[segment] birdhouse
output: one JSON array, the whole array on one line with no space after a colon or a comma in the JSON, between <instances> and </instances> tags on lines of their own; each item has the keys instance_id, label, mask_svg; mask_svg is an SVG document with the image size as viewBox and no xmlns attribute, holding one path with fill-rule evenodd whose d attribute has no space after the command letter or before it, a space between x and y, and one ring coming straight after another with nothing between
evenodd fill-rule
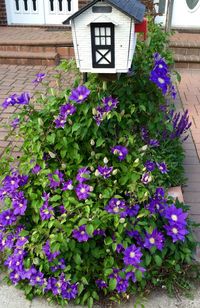
<instances>
[{"instance_id":1,"label":"birdhouse","mask_svg":"<svg viewBox=\"0 0 200 308\"><path fill-rule=\"evenodd\" d=\"M138 0L94 0L77 12L68 18L63 24L68 24L71 22L73 41L77 65L81 72L86 72L107 74L125 73L130 69L135 49L137 37L136 30L136 25L143 22L145 10L145 6Z\"/></svg>"}]
</instances>

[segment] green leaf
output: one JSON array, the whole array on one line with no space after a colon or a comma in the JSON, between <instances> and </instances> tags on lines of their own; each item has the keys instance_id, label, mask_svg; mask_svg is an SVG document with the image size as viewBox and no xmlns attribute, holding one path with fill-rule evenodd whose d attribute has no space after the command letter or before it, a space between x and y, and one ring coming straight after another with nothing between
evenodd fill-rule
<instances>
[{"instance_id":1,"label":"green leaf","mask_svg":"<svg viewBox=\"0 0 200 308\"><path fill-rule=\"evenodd\" d=\"M113 243L113 239L111 237L107 237L104 241L105 245L109 245Z\"/></svg>"},{"instance_id":2,"label":"green leaf","mask_svg":"<svg viewBox=\"0 0 200 308\"><path fill-rule=\"evenodd\" d=\"M110 279L109 284L109 289L110 291L114 291L116 288L117 284L117 280L115 279Z\"/></svg>"},{"instance_id":3,"label":"green leaf","mask_svg":"<svg viewBox=\"0 0 200 308\"><path fill-rule=\"evenodd\" d=\"M105 140L103 138L99 138L98 140L97 138L96 147L100 147L104 142Z\"/></svg>"},{"instance_id":4,"label":"green leaf","mask_svg":"<svg viewBox=\"0 0 200 308\"><path fill-rule=\"evenodd\" d=\"M77 131L81 126L79 123L75 123L72 127L72 133Z\"/></svg>"},{"instance_id":5,"label":"green leaf","mask_svg":"<svg viewBox=\"0 0 200 308\"><path fill-rule=\"evenodd\" d=\"M50 197L50 201L55 202L61 199L61 196L59 195L54 195L51 199Z\"/></svg>"},{"instance_id":6,"label":"green leaf","mask_svg":"<svg viewBox=\"0 0 200 308\"><path fill-rule=\"evenodd\" d=\"M24 237L29 235L29 231L24 230L20 232L20 236Z\"/></svg>"},{"instance_id":7,"label":"green leaf","mask_svg":"<svg viewBox=\"0 0 200 308\"><path fill-rule=\"evenodd\" d=\"M88 308L92 308L93 306L93 302L94 302L92 297L89 297L87 301Z\"/></svg>"},{"instance_id":8,"label":"green leaf","mask_svg":"<svg viewBox=\"0 0 200 308\"><path fill-rule=\"evenodd\" d=\"M84 289L84 286L81 282L78 286L78 295L80 295Z\"/></svg>"},{"instance_id":9,"label":"green leaf","mask_svg":"<svg viewBox=\"0 0 200 308\"><path fill-rule=\"evenodd\" d=\"M79 254L77 254L74 256L74 260L76 264L80 265L82 262L81 258Z\"/></svg>"},{"instance_id":10,"label":"green leaf","mask_svg":"<svg viewBox=\"0 0 200 308\"><path fill-rule=\"evenodd\" d=\"M141 282L140 281L142 280L143 276L142 277L142 272L138 270L137 271L136 269L135 274L137 281Z\"/></svg>"},{"instance_id":11,"label":"green leaf","mask_svg":"<svg viewBox=\"0 0 200 308\"><path fill-rule=\"evenodd\" d=\"M155 255L154 258L157 265L158 266L160 267L162 264L162 259L159 255Z\"/></svg>"},{"instance_id":12,"label":"green leaf","mask_svg":"<svg viewBox=\"0 0 200 308\"><path fill-rule=\"evenodd\" d=\"M86 231L90 236L93 235L94 229L93 225L89 224L91 225L87 225L86 227Z\"/></svg>"},{"instance_id":13,"label":"green leaf","mask_svg":"<svg viewBox=\"0 0 200 308\"><path fill-rule=\"evenodd\" d=\"M145 263L147 267L151 262L152 257L151 256L150 254L146 254L145 259Z\"/></svg>"}]
</instances>

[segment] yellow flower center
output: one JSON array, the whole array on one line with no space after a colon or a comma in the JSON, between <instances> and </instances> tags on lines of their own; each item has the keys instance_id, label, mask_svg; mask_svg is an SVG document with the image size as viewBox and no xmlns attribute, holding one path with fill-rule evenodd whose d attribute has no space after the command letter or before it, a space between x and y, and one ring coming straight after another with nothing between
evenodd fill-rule
<instances>
[{"instance_id":1,"label":"yellow flower center","mask_svg":"<svg viewBox=\"0 0 200 308\"><path fill-rule=\"evenodd\" d=\"M177 234L178 232L177 228L173 228L172 231L174 234Z\"/></svg>"},{"instance_id":2,"label":"yellow flower center","mask_svg":"<svg viewBox=\"0 0 200 308\"><path fill-rule=\"evenodd\" d=\"M10 216L6 216L6 220L9 220L10 218Z\"/></svg>"},{"instance_id":3,"label":"yellow flower center","mask_svg":"<svg viewBox=\"0 0 200 308\"><path fill-rule=\"evenodd\" d=\"M158 79L159 83L164 84L165 82L165 80L163 78L159 77Z\"/></svg>"},{"instance_id":4,"label":"yellow flower center","mask_svg":"<svg viewBox=\"0 0 200 308\"><path fill-rule=\"evenodd\" d=\"M135 256L135 252L131 252L130 255L131 258L134 258Z\"/></svg>"},{"instance_id":5,"label":"yellow flower center","mask_svg":"<svg viewBox=\"0 0 200 308\"><path fill-rule=\"evenodd\" d=\"M37 282L41 281L40 277L36 277L36 281L39 281Z\"/></svg>"},{"instance_id":6,"label":"yellow flower center","mask_svg":"<svg viewBox=\"0 0 200 308\"><path fill-rule=\"evenodd\" d=\"M81 188L80 192L83 193L87 192L86 191L85 188Z\"/></svg>"},{"instance_id":7,"label":"yellow flower center","mask_svg":"<svg viewBox=\"0 0 200 308\"><path fill-rule=\"evenodd\" d=\"M177 215L171 215L171 217L173 221L177 221L178 219Z\"/></svg>"},{"instance_id":8,"label":"yellow flower center","mask_svg":"<svg viewBox=\"0 0 200 308\"><path fill-rule=\"evenodd\" d=\"M81 100L83 99L83 95L79 95L78 99Z\"/></svg>"},{"instance_id":9,"label":"yellow flower center","mask_svg":"<svg viewBox=\"0 0 200 308\"><path fill-rule=\"evenodd\" d=\"M151 244L155 244L155 240L152 236L149 240L149 241Z\"/></svg>"},{"instance_id":10,"label":"yellow flower center","mask_svg":"<svg viewBox=\"0 0 200 308\"><path fill-rule=\"evenodd\" d=\"M85 231L81 231L81 235L84 235L85 233Z\"/></svg>"},{"instance_id":11,"label":"yellow flower center","mask_svg":"<svg viewBox=\"0 0 200 308\"><path fill-rule=\"evenodd\" d=\"M117 206L113 208L114 213L118 213L119 211L119 207Z\"/></svg>"},{"instance_id":12,"label":"yellow flower center","mask_svg":"<svg viewBox=\"0 0 200 308\"><path fill-rule=\"evenodd\" d=\"M112 101L109 101L108 104L109 107L113 106L112 105Z\"/></svg>"}]
</instances>

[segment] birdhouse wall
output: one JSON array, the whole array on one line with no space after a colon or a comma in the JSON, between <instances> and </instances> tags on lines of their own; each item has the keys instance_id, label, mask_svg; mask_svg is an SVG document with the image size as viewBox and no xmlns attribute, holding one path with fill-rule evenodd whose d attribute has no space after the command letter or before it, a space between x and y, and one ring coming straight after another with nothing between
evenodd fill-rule
<instances>
[{"instance_id":1,"label":"birdhouse wall","mask_svg":"<svg viewBox=\"0 0 200 308\"><path fill-rule=\"evenodd\" d=\"M114 7L112 7L112 13L93 13L91 6L90 8L75 18L72 22L72 32L74 44L75 54L77 65L81 72L108 73L114 73L127 72L131 65L132 58L135 48L136 36L134 31L135 27L134 24L134 20L125 14ZM92 68L92 54L91 31L90 23L113 23L114 25L115 47L114 45L115 55L115 68ZM99 2L97 6L108 6L108 4Z\"/></svg>"}]
</instances>

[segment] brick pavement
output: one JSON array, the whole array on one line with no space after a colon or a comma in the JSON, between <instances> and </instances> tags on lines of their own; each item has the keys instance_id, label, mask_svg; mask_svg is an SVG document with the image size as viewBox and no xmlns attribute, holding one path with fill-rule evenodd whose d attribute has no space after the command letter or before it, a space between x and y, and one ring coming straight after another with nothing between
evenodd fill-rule
<instances>
[{"instance_id":1,"label":"brick pavement","mask_svg":"<svg viewBox=\"0 0 200 308\"><path fill-rule=\"evenodd\" d=\"M182 79L178 87L183 109L189 111L189 115L192 122L192 126L190 130L190 135L187 141L183 145L186 153L185 164L184 163L185 170L185 174L187 178L187 184L183 187L184 197L186 203L191 206L191 215L196 222L200 223L200 70L184 70L179 70L181 75ZM200 229L197 233L198 238L200 241Z\"/></svg>"}]
</instances>

